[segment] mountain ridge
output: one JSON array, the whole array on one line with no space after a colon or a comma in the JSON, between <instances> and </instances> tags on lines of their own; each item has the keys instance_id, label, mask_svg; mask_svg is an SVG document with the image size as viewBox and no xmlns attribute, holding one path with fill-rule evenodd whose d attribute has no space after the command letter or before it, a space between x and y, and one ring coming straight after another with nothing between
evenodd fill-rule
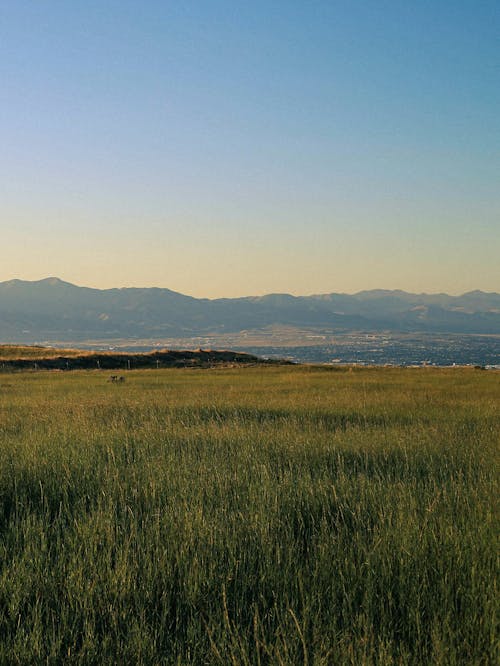
<instances>
[{"instance_id":1,"label":"mountain ridge","mask_svg":"<svg viewBox=\"0 0 500 666\"><path fill-rule=\"evenodd\" d=\"M296 295L288 292L271 292L260 295L249 295L233 297L221 297L213 298L192 296L163 287L154 286L150 287L111 287L107 288L91 287L84 285L78 285L55 276L49 276L38 280L25 280L18 278L14 278L4 281L0 281L0 288L9 285L26 285L33 286L40 285L63 286L100 292L121 291L162 291L167 292L196 300L212 301L225 300L254 299L279 296L288 296L292 298L315 298L333 295L337 296L358 297L365 295L391 295L400 294L405 296L424 297L433 297L444 296L455 299L471 296L495 296L500 298L500 292L486 291L479 289L472 290L456 295L452 295L445 292L411 292L397 288L391 289L374 288L355 292L326 292Z\"/></svg>"},{"instance_id":2,"label":"mountain ridge","mask_svg":"<svg viewBox=\"0 0 500 666\"><path fill-rule=\"evenodd\" d=\"M500 334L500 293L473 290L455 297L444 293L430 294L381 289L365 290L352 294L334 292L305 296L279 293L233 298L197 298L159 287L127 287L104 289L79 286L53 276L34 281L16 279L0 282L0 341L53 339L64 340L127 337L182 337L265 328L269 326L280 325L345 332L358 330L375 331L386 330Z\"/></svg>"}]
</instances>

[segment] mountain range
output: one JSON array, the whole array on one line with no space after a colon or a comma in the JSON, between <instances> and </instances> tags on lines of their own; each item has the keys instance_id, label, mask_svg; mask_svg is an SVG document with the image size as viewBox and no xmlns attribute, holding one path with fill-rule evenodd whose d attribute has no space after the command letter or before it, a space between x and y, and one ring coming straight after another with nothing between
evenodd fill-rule
<instances>
[{"instance_id":1,"label":"mountain range","mask_svg":"<svg viewBox=\"0 0 500 666\"><path fill-rule=\"evenodd\" d=\"M337 293L303 296L280 294L241 298L199 299L161 288L116 288L103 290L77 286L54 277L36 281L12 280L0 283L0 342L34 342L43 340L72 341L91 339L185 337L264 329L270 326L290 326L313 330L322 329L337 332L372 331L500 334L500 294L473 290L458 297L445 294L413 294L398 290L378 290L362 291L352 295Z\"/></svg>"}]
</instances>

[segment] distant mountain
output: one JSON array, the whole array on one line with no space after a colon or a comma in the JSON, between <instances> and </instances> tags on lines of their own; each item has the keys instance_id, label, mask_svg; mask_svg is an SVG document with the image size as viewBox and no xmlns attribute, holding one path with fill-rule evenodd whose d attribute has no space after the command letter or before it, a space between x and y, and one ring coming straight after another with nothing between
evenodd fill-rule
<instances>
[{"instance_id":1,"label":"distant mountain","mask_svg":"<svg viewBox=\"0 0 500 666\"><path fill-rule=\"evenodd\" d=\"M353 295L333 293L298 297L287 294L272 294L256 297L209 299L197 299L167 289L153 288L121 288L101 290L82 287L52 277L33 282L14 280L0 283L0 342L31 342L44 340L73 341L91 339L185 337L260 329L274 325L307 328L322 328L337 332L390 330L401 332L407 331L500 334L500 294L472 291L456 297L445 294L413 294L398 290L379 290L363 291Z\"/></svg>"}]
</instances>

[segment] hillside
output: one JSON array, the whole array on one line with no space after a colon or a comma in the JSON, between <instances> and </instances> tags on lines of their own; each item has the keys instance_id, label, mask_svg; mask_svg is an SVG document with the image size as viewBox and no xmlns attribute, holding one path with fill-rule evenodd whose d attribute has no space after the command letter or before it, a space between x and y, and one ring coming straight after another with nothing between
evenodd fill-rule
<instances>
[{"instance_id":1,"label":"hillside","mask_svg":"<svg viewBox=\"0 0 500 666\"><path fill-rule=\"evenodd\" d=\"M95 369L119 370L145 368L190 367L208 367L230 365L245 365L261 363L273 363L249 354L227 351L205 350L190 351L174 350L164 350L147 353L97 353L73 349L68 350L39 347L4 345L0 345L0 369L7 370L39 369L56 370Z\"/></svg>"},{"instance_id":2,"label":"hillside","mask_svg":"<svg viewBox=\"0 0 500 666\"><path fill-rule=\"evenodd\" d=\"M73 285L53 277L34 282L16 280L0 283L0 342L74 341L90 339L183 337L219 333L231 333L249 329L256 330L275 325L330 329L337 332L387 330L468 333L500 333L500 294L475 291L457 297L444 294L411 294L401 291L373 290L352 295L332 293L308 296L294 296L286 294L272 294L263 296L226 299L199 299L177 293L168 289L150 288L94 289Z\"/></svg>"}]
</instances>

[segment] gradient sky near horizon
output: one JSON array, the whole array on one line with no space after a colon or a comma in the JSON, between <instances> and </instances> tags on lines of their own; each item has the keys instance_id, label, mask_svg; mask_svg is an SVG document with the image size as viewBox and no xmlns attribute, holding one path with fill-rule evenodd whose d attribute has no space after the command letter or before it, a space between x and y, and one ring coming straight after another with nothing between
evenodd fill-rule
<instances>
[{"instance_id":1,"label":"gradient sky near horizon","mask_svg":"<svg viewBox=\"0 0 500 666\"><path fill-rule=\"evenodd\" d=\"M88 287L161 286L195 296L218 297L282 292L305 294L380 288L456 293L477 289L500 292L500 2L496 1L364 0L211 1L53 0L46 2L18 0L0 3L0 280L57 277Z\"/></svg>"}]
</instances>

